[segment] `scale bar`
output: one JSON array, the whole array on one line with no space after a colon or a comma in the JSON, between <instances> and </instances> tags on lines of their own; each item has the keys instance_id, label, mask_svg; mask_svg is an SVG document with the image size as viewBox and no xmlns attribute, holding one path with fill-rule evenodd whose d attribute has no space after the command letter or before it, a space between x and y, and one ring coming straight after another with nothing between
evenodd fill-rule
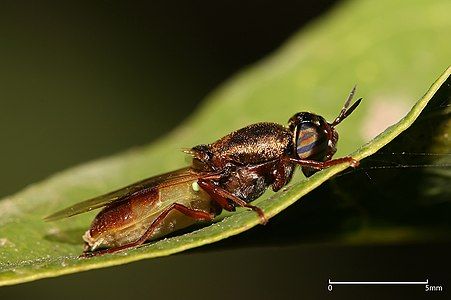
<instances>
[{"instance_id":1,"label":"scale bar","mask_svg":"<svg viewBox=\"0 0 451 300\"><path fill-rule=\"evenodd\" d=\"M424 285L428 284L428 279L425 281L416 282L414 281L398 281L400 282L394 281L331 281L329 278L329 284L332 285L379 285Z\"/></svg>"}]
</instances>

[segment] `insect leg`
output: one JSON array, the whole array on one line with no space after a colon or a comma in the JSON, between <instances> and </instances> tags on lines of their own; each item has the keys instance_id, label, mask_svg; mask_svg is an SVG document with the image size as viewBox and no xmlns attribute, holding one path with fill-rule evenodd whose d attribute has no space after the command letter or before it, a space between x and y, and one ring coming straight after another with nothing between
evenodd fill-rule
<instances>
[{"instance_id":1,"label":"insect leg","mask_svg":"<svg viewBox=\"0 0 451 300\"><path fill-rule=\"evenodd\" d=\"M151 237L153 233L163 221L168 214L174 209L184 214L185 215L197 220L203 220L212 221L215 215L211 213L201 210L197 209L193 209L181 204L177 203L173 203L167 208L154 220L146 231L139 239L134 242L120 246L112 248L90 252L85 252L79 257L88 257L114 253L120 251L131 248L134 248L144 243Z\"/></svg>"},{"instance_id":2,"label":"insect leg","mask_svg":"<svg viewBox=\"0 0 451 300\"><path fill-rule=\"evenodd\" d=\"M282 159L276 166L273 173L274 178L274 182L272 184L272 189L276 192L286 185L291 180L293 173L295 165L295 164L289 161L285 160Z\"/></svg>"},{"instance_id":3,"label":"insect leg","mask_svg":"<svg viewBox=\"0 0 451 300\"><path fill-rule=\"evenodd\" d=\"M359 161L356 160L351 157L344 157L326 161L324 162L317 161L311 160L300 159L288 157L287 159L291 162L298 164L304 167L311 167L311 168L320 170L336 165L344 163L349 163L351 167L356 167L359 165Z\"/></svg>"},{"instance_id":4,"label":"insect leg","mask_svg":"<svg viewBox=\"0 0 451 300\"><path fill-rule=\"evenodd\" d=\"M241 207L249 208L254 211L258 214L263 225L267 223L268 220L265 215L262 209L256 206L251 205L224 189L215 184L211 180L200 178L198 181L199 186L206 192L209 194L213 201L217 202L222 208L229 211L233 211L233 207L228 203L228 199L229 200L238 206Z\"/></svg>"}]
</instances>

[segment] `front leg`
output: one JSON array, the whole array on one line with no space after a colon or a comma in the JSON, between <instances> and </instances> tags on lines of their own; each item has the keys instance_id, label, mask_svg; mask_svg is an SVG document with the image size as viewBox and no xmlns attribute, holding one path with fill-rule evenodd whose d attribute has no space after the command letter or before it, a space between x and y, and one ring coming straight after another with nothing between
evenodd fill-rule
<instances>
[{"instance_id":1,"label":"front leg","mask_svg":"<svg viewBox=\"0 0 451 300\"><path fill-rule=\"evenodd\" d=\"M356 160L351 157L344 157L331 160L321 161L310 160L294 158L290 157L286 157L285 160L286 161L297 164L301 166L302 171L306 177L310 177L318 171L332 166L344 163L349 163L351 167L355 168L359 165L359 161Z\"/></svg>"},{"instance_id":2,"label":"front leg","mask_svg":"<svg viewBox=\"0 0 451 300\"><path fill-rule=\"evenodd\" d=\"M322 162L322 161L309 160L293 158L290 157L286 159L293 163L295 163L303 167L307 167L312 168L317 170L321 170L332 166L344 163L349 163L351 167L355 168L359 165L359 161L351 157L344 157L326 161Z\"/></svg>"},{"instance_id":3,"label":"front leg","mask_svg":"<svg viewBox=\"0 0 451 300\"><path fill-rule=\"evenodd\" d=\"M274 192L278 191L282 188L289 183L293 175L295 167L295 164L291 162L288 160L281 159L276 166L273 174L274 178L274 182L272 184L272 188Z\"/></svg>"}]
</instances>

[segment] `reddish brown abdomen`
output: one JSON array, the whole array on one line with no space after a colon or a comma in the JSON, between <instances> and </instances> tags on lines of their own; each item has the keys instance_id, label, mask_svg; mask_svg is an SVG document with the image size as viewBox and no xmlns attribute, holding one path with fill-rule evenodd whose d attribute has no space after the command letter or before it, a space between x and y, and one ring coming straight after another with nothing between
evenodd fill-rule
<instances>
[{"instance_id":1,"label":"reddish brown abdomen","mask_svg":"<svg viewBox=\"0 0 451 300\"><path fill-rule=\"evenodd\" d=\"M116 247L132 243L141 238L160 214L174 203L179 203L189 208L209 212L217 208L212 205L209 195L202 190L194 189L192 180L180 182L176 184L156 187L143 193L136 194L123 200L106 207L97 215L92 223L91 227L82 238L88 243L88 250L93 251L97 248L102 247ZM152 240L189 226L197 222L194 218L185 215L176 210L172 210L146 240Z\"/></svg>"},{"instance_id":2,"label":"reddish brown abdomen","mask_svg":"<svg viewBox=\"0 0 451 300\"><path fill-rule=\"evenodd\" d=\"M102 245L111 246L132 242L137 239L144 229L135 225L140 224L139 220L145 218L156 203L158 199L158 191L155 189L150 189L108 206L98 213L92 223L90 228L83 237L90 247L93 250Z\"/></svg>"}]
</instances>

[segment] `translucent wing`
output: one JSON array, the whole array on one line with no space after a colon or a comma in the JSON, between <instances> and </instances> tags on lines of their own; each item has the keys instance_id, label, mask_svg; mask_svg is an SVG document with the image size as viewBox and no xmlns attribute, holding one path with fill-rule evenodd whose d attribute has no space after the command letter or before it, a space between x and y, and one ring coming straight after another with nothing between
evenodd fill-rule
<instances>
[{"instance_id":1,"label":"translucent wing","mask_svg":"<svg viewBox=\"0 0 451 300\"><path fill-rule=\"evenodd\" d=\"M198 179L202 173L193 169L188 167L146 179L109 193L83 201L72 206L59 211L51 215L47 216L44 220L48 221L52 221L72 216L106 206L114 202L123 201L148 191L155 188L159 189L184 182L191 181Z\"/></svg>"}]
</instances>

